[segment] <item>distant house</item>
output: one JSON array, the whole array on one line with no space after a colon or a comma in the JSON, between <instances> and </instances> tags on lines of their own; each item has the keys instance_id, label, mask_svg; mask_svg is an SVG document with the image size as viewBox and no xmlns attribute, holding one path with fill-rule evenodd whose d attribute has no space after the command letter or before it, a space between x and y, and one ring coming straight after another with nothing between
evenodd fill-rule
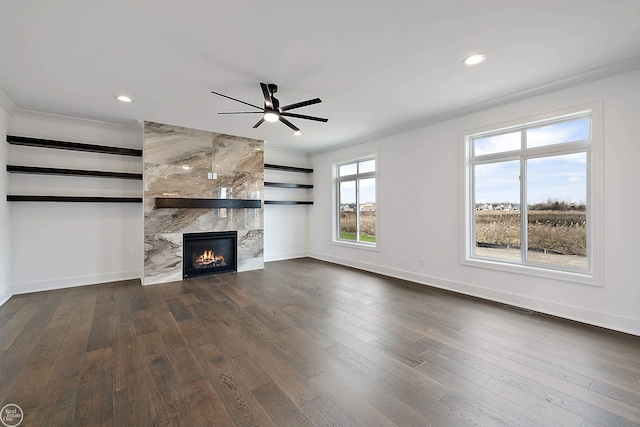
<instances>
[{"instance_id":1,"label":"distant house","mask_svg":"<svg viewBox=\"0 0 640 427\"><path fill-rule=\"evenodd\" d=\"M352 205L348 204L344 204L340 206L340 211L345 212L353 212L355 209Z\"/></svg>"},{"instance_id":2,"label":"distant house","mask_svg":"<svg viewBox=\"0 0 640 427\"><path fill-rule=\"evenodd\" d=\"M476 210L493 210L493 206L491 204L483 203L485 204L481 204L476 207Z\"/></svg>"},{"instance_id":3,"label":"distant house","mask_svg":"<svg viewBox=\"0 0 640 427\"><path fill-rule=\"evenodd\" d=\"M370 202L366 202L368 203L361 204L360 207L360 211L363 212L372 212L376 210L375 204Z\"/></svg>"}]
</instances>

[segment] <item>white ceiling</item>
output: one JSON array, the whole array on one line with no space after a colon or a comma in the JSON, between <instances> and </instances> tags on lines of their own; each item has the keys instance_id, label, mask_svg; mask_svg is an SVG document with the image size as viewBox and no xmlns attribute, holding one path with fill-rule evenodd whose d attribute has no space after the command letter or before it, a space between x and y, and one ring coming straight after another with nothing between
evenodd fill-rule
<instances>
[{"instance_id":1,"label":"white ceiling","mask_svg":"<svg viewBox=\"0 0 640 427\"><path fill-rule=\"evenodd\" d=\"M599 76L637 66L640 53L640 0L420 0L416 1L348 0L213 1L209 0L1 0L0 5L0 89L21 109L126 124L141 119L262 139L270 146L312 152L453 115L477 106L510 99L537 88L571 84L573 76ZM263 105L259 82L278 83L281 105L319 97L324 102L292 112L329 118L326 124L292 118L304 135L297 137L282 123L266 123L257 129L251 129L260 115L217 115L224 111L247 111L244 105L210 94L211 89L257 105ZM489 59L474 68L462 65L462 58L473 52L484 52ZM113 97L127 93L135 102L123 105Z\"/></svg>"}]
</instances>

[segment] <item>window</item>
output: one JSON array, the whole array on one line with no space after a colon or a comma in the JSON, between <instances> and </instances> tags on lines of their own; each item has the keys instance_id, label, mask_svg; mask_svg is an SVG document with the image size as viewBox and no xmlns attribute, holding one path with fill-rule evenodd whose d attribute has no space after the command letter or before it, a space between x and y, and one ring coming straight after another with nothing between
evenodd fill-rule
<instances>
[{"instance_id":1,"label":"window","mask_svg":"<svg viewBox=\"0 0 640 427\"><path fill-rule=\"evenodd\" d=\"M466 218L467 259L485 261L507 265L518 265L547 270L590 275L592 271L593 249L592 245L593 215L591 191L592 174L591 165L593 130L592 110L588 110L507 128L466 135L467 157L468 196Z\"/></svg>"},{"instance_id":2,"label":"window","mask_svg":"<svg viewBox=\"0 0 640 427\"><path fill-rule=\"evenodd\" d=\"M335 240L341 242L356 243L371 247L376 247L376 212L377 208L376 201L376 158L373 156L335 165L335 180L337 200L336 219L336 233Z\"/></svg>"}]
</instances>

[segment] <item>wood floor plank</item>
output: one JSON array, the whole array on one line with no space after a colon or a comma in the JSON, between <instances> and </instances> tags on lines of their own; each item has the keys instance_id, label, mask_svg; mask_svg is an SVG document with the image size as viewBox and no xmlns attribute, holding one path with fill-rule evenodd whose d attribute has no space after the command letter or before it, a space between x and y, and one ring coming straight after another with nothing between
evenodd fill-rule
<instances>
[{"instance_id":1,"label":"wood floor plank","mask_svg":"<svg viewBox=\"0 0 640 427\"><path fill-rule=\"evenodd\" d=\"M560 426L567 427L580 427L584 419L580 416L554 405L543 399L536 398L525 392L493 378L490 378L482 387L496 394L553 422Z\"/></svg>"},{"instance_id":2,"label":"wood floor plank","mask_svg":"<svg viewBox=\"0 0 640 427\"><path fill-rule=\"evenodd\" d=\"M276 426L289 426L293 427L300 426L309 426L313 423L296 404L290 400L288 396L273 382L269 382L261 386L250 391Z\"/></svg>"},{"instance_id":3,"label":"wood floor plank","mask_svg":"<svg viewBox=\"0 0 640 427\"><path fill-rule=\"evenodd\" d=\"M243 426L261 426L274 425L259 403L253 396L250 391L240 380L236 374L234 367L220 354L218 349L212 346L202 346L197 348L198 358L201 362L214 389L226 408L228 414L234 425Z\"/></svg>"},{"instance_id":4,"label":"wood floor plank","mask_svg":"<svg viewBox=\"0 0 640 427\"><path fill-rule=\"evenodd\" d=\"M321 373L309 379L312 385L321 391L335 406L339 407L342 412L359 426L386 426L391 427L395 425L374 408L359 397L339 380L328 373Z\"/></svg>"},{"instance_id":5,"label":"wood floor plank","mask_svg":"<svg viewBox=\"0 0 640 427\"><path fill-rule=\"evenodd\" d=\"M322 395L302 406L302 409L315 426L340 427L353 427L357 426L350 418L328 399Z\"/></svg>"},{"instance_id":6,"label":"wood floor plank","mask_svg":"<svg viewBox=\"0 0 640 427\"><path fill-rule=\"evenodd\" d=\"M213 276L143 287L138 279L14 296L0 307L0 402L20 404L25 410L25 426L106 425L169 426L324 425L341 426L368 425L448 427L452 426L495 425L586 427L640 426L640 338L537 313L526 314L508 310L501 304L306 258L267 263L264 270Z\"/></svg>"}]
</instances>

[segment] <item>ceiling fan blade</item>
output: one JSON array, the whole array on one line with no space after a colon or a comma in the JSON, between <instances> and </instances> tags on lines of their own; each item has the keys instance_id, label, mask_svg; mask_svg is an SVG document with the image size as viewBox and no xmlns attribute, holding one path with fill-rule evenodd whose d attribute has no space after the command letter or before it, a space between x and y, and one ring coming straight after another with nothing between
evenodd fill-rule
<instances>
[{"instance_id":1,"label":"ceiling fan blade","mask_svg":"<svg viewBox=\"0 0 640 427\"><path fill-rule=\"evenodd\" d=\"M314 98L316 99L313 99L297 103L288 105L280 108L281 111L286 111L311 105L323 102L318 98Z\"/></svg>"},{"instance_id":2,"label":"ceiling fan blade","mask_svg":"<svg viewBox=\"0 0 640 427\"><path fill-rule=\"evenodd\" d=\"M217 114L263 114L263 112L261 111L251 111L249 112L244 111L240 112L220 112Z\"/></svg>"},{"instance_id":3,"label":"ceiling fan blade","mask_svg":"<svg viewBox=\"0 0 640 427\"><path fill-rule=\"evenodd\" d=\"M263 108L240 100L223 94L212 91L211 93L227 98L241 103L258 109L261 110L263 110Z\"/></svg>"},{"instance_id":4,"label":"ceiling fan blade","mask_svg":"<svg viewBox=\"0 0 640 427\"><path fill-rule=\"evenodd\" d=\"M300 131L301 130L283 117L281 115L279 120L293 130L294 130L294 132Z\"/></svg>"},{"instance_id":5,"label":"ceiling fan blade","mask_svg":"<svg viewBox=\"0 0 640 427\"><path fill-rule=\"evenodd\" d=\"M257 128L258 127L265 121L264 118L261 118L253 127L253 128Z\"/></svg>"},{"instance_id":6,"label":"ceiling fan blade","mask_svg":"<svg viewBox=\"0 0 640 427\"><path fill-rule=\"evenodd\" d=\"M286 113L284 112L280 114L282 115L280 116L284 116L297 118L311 120L323 122L328 122L328 119L324 118L317 117L311 116L303 115L292 113Z\"/></svg>"},{"instance_id":7,"label":"ceiling fan blade","mask_svg":"<svg viewBox=\"0 0 640 427\"><path fill-rule=\"evenodd\" d=\"M261 82L260 84L263 94L265 104L266 108L273 109L273 103L271 98L271 94L269 91L268 86L264 83Z\"/></svg>"}]
</instances>

